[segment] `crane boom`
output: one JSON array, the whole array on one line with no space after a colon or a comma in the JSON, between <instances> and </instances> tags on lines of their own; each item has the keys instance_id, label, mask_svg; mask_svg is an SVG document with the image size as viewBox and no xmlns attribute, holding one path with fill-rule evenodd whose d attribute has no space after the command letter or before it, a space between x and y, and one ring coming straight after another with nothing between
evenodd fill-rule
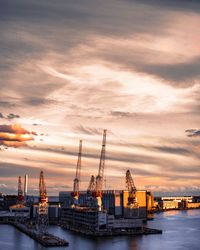
<instances>
[{"instance_id":1,"label":"crane boom","mask_svg":"<svg viewBox=\"0 0 200 250\"><path fill-rule=\"evenodd\" d=\"M136 191L136 187L134 183L133 179L131 175L130 170L127 170L126 175L126 184L129 191L130 192Z\"/></svg>"},{"instance_id":2,"label":"crane boom","mask_svg":"<svg viewBox=\"0 0 200 250\"><path fill-rule=\"evenodd\" d=\"M89 185L87 191L88 194L90 194L95 191L95 179L94 175L91 175L91 177Z\"/></svg>"},{"instance_id":3,"label":"crane boom","mask_svg":"<svg viewBox=\"0 0 200 250\"><path fill-rule=\"evenodd\" d=\"M128 203L128 205L136 205L137 203L136 192L137 190L130 172L130 170L127 170L126 173L126 182L127 188L129 192Z\"/></svg>"},{"instance_id":4,"label":"crane boom","mask_svg":"<svg viewBox=\"0 0 200 250\"><path fill-rule=\"evenodd\" d=\"M106 130L104 130L103 133L103 137L101 153L99 165L98 174L96 178L96 191L97 193L101 193L103 188L103 180L104 174L105 160L106 144Z\"/></svg>"},{"instance_id":5,"label":"crane boom","mask_svg":"<svg viewBox=\"0 0 200 250\"><path fill-rule=\"evenodd\" d=\"M81 165L82 149L82 140L80 140L79 144L79 148L78 159L76 169L76 173L73 186L73 191L72 195L75 199L76 196L78 199L79 193L79 185L80 181Z\"/></svg>"}]
</instances>

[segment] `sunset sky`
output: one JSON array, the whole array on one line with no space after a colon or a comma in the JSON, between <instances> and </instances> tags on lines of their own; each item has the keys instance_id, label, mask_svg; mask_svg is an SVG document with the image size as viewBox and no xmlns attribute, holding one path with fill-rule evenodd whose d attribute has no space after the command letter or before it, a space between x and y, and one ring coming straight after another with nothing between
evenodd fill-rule
<instances>
[{"instance_id":1,"label":"sunset sky","mask_svg":"<svg viewBox=\"0 0 200 250\"><path fill-rule=\"evenodd\" d=\"M91 173L97 176L103 129L107 129L107 139L105 177L105 189L125 189L125 171L130 169L138 189L147 189L157 193L163 192L200 194L200 27L200 2L196 0L96 0L14 0L0 0L0 174L0 193L16 193L18 175L29 175L29 194L38 194L39 171L44 170L48 195L57 195L59 191L71 190L75 173L79 140L83 139L83 150L81 180L81 190L87 189Z\"/></svg>"}]
</instances>

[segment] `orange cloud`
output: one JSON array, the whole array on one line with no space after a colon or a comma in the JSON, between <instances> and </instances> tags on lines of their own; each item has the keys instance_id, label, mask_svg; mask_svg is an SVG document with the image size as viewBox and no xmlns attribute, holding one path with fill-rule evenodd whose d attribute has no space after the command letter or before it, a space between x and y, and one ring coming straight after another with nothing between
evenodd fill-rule
<instances>
[{"instance_id":1,"label":"orange cloud","mask_svg":"<svg viewBox=\"0 0 200 250\"><path fill-rule=\"evenodd\" d=\"M6 146L9 147L16 147L25 146L27 141L31 141L34 140L34 135L38 135L36 133L31 131L31 132L25 129L18 124L13 124L15 125L0 125L0 145Z\"/></svg>"}]
</instances>

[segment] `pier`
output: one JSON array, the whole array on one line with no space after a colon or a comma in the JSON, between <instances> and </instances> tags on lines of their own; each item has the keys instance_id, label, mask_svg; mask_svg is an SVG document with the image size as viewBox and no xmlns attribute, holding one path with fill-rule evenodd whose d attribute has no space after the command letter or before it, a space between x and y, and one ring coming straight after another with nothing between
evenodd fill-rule
<instances>
[{"instance_id":1,"label":"pier","mask_svg":"<svg viewBox=\"0 0 200 250\"><path fill-rule=\"evenodd\" d=\"M25 225L17 223L11 222L13 223L8 223L10 224L17 228L19 230L27 235L42 245L46 247L59 247L68 246L69 244L70 243L54 235L47 233L43 234L39 234L36 230L27 228Z\"/></svg>"},{"instance_id":2,"label":"pier","mask_svg":"<svg viewBox=\"0 0 200 250\"><path fill-rule=\"evenodd\" d=\"M162 230L149 228L145 227L141 227L125 229L114 229L110 230L92 231L87 229L75 227L69 226L62 227L68 230L88 236L95 237L110 236L114 236L133 235L141 235L158 234L162 234Z\"/></svg>"}]
</instances>

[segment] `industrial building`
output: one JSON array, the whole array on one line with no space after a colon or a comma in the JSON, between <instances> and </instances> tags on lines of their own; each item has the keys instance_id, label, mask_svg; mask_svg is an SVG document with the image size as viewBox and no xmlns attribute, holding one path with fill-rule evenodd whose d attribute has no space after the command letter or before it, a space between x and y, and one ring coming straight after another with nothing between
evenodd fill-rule
<instances>
[{"instance_id":1,"label":"industrial building","mask_svg":"<svg viewBox=\"0 0 200 250\"><path fill-rule=\"evenodd\" d=\"M98 210L94 208L82 207L78 207L76 208L63 208L62 210L61 225L66 228L69 228L74 230L82 228L81 229L83 230L93 232L117 230L115 229L125 230L134 228L141 227L142 223L142 218L136 217L130 218L117 218L113 215L112 214L108 214L106 210L98 211Z\"/></svg>"},{"instance_id":2,"label":"industrial building","mask_svg":"<svg viewBox=\"0 0 200 250\"><path fill-rule=\"evenodd\" d=\"M157 209L160 210L167 210L178 209L182 209L199 208L200 206L200 202L197 202L197 197L189 196L171 196L167 197L168 196L164 197L157 197L155 200L155 204L157 204Z\"/></svg>"},{"instance_id":3,"label":"industrial building","mask_svg":"<svg viewBox=\"0 0 200 250\"><path fill-rule=\"evenodd\" d=\"M2 195L0 199L0 210L5 211L5 210L9 210L9 207L16 204L17 202L17 195Z\"/></svg>"},{"instance_id":4,"label":"industrial building","mask_svg":"<svg viewBox=\"0 0 200 250\"><path fill-rule=\"evenodd\" d=\"M48 202L48 215L49 223L51 224L55 224L59 222L60 216L60 203L56 202ZM38 210L39 204L37 203L33 205L32 208L31 218L36 219L38 212Z\"/></svg>"},{"instance_id":5,"label":"industrial building","mask_svg":"<svg viewBox=\"0 0 200 250\"><path fill-rule=\"evenodd\" d=\"M68 228L69 226L72 228L81 228L85 230L95 231L99 231L101 229L106 229L107 221L107 213L104 211L99 211L96 209L94 209L86 207L79 207L75 208L63 208L62 211L61 218L61 222L62 226Z\"/></svg>"},{"instance_id":6,"label":"industrial building","mask_svg":"<svg viewBox=\"0 0 200 250\"><path fill-rule=\"evenodd\" d=\"M79 201L79 207L74 208L70 206L72 201L71 196L71 192L59 192L59 200L62 205L61 210L61 221L62 226L68 228L68 227L81 228L92 231L105 230L111 230L120 228L124 229L140 227L143 221L147 219L147 215L149 194L147 191L136 191L136 198L138 206L136 208L132 208L128 207L129 191L127 190L103 190L102 193L102 210L98 211L97 207L91 207L92 201L94 202L93 197L88 196L87 192L80 192ZM88 205L88 199L89 201L89 208Z\"/></svg>"},{"instance_id":7,"label":"industrial building","mask_svg":"<svg viewBox=\"0 0 200 250\"><path fill-rule=\"evenodd\" d=\"M200 208L200 202L193 202L189 203L190 202L186 203L186 208L189 209L193 209Z\"/></svg>"},{"instance_id":8,"label":"industrial building","mask_svg":"<svg viewBox=\"0 0 200 250\"><path fill-rule=\"evenodd\" d=\"M125 217L129 216L126 214L128 213L127 206L129 194L129 190L104 190L102 193L102 203L103 209L107 211L108 214L113 215L117 218ZM136 217L143 219L147 219L147 212L148 208L150 209L148 201L149 201L149 192L140 190L137 190L136 193L137 203L138 201L137 215ZM59 192L59 202L61 203L62 207L70 207L72 203L71 192L72 191L68 191L66 192ZM78 202L79 202L80 207L85 207L91 202L89 201L94 199L88 195L86 191L81 191L80 194Z\"/></svg>"},{"instance_id":9,"label":"industrial building","mask_svg":"<svg viewBox=\"0 0 200 250\"><path fill-rule=\"evenodd\" d=\"M28 207L22 204L17 204L10 206L10 208L9 209L12 214L15 214L15 217L19 217L30 218L30 207Z\"/></svg>"}]
</instances>

